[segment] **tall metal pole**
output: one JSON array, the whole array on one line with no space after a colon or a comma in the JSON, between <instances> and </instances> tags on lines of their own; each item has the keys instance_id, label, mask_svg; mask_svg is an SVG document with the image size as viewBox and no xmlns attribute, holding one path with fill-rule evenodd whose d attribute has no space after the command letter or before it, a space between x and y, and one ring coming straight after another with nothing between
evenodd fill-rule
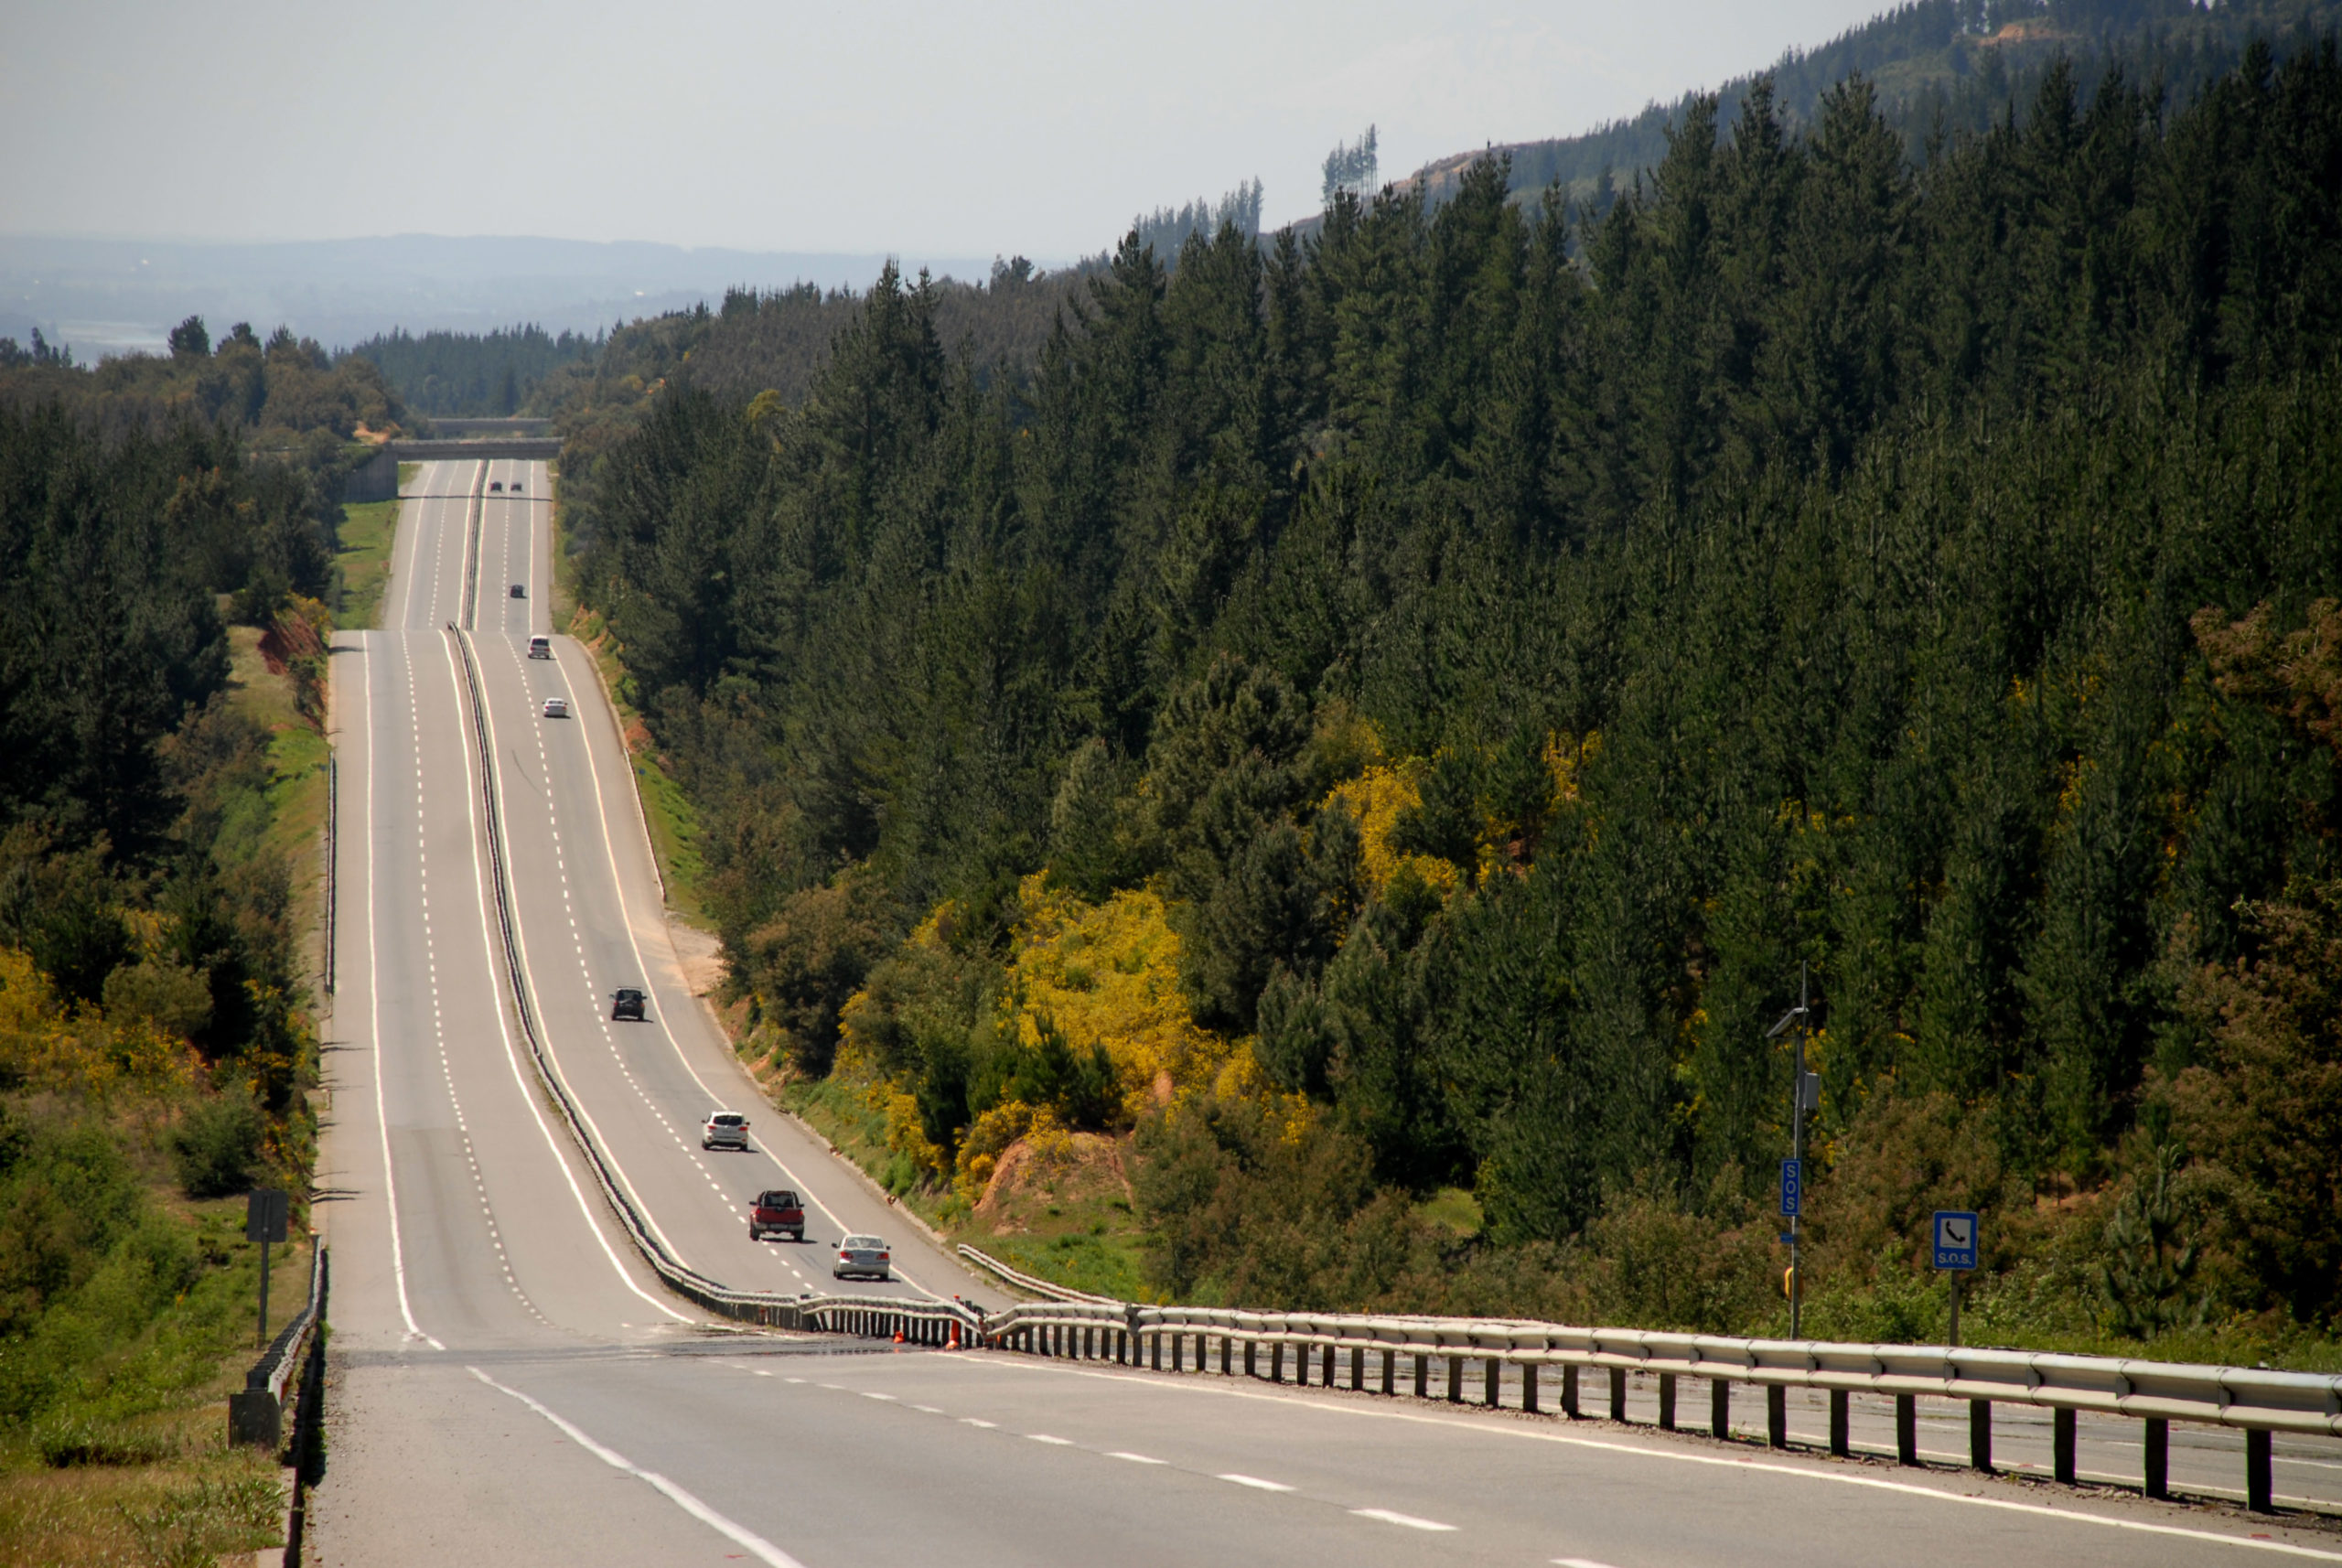
<instances>
[{"instance_id":1,"label":"tall metal pole","mask_svg":"<svg viewBox=\"0 0 2342 1568\"><path fill-rule=\"evenodd\" d=\"M1805 1098L1806 1048L1810 1029L1810 1004L1806 964L1801 961L1799 1015L1792 1090L1792 1158L1799 1174L1799 1213L1789 1216L1791 1338L1801 1338L1800 1326L1802 1281L1799 1262L1802 1201L1802 1121Z\"/></svg>"}]
</instances>

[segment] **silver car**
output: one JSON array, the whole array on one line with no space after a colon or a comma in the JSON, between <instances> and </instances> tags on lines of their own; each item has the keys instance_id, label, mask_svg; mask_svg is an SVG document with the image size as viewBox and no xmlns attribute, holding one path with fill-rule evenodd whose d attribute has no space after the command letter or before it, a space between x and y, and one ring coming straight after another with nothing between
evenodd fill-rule
<instances>
[{"instance_id":1,"label":"silver car","mask_svg":"<svg viewBox=\"0 0 2342 1568\"><path fill-rule=\"evenodd\" d=\"M834 1277L842 1279L853 1274L884 1280L891 1279L889 1247L883 1239L867 1235L850 1235L841 1240L833 1273Z\"/></svg>"},{"instance_id":2,"label":"silver car","mask_svg":"<svg viewBox=\"0 0 2342 1568\"><path fill-rule=\"evenodd\" d=\"M543 716L549 718L565 718L569 716L569 706L565 698L556 696L544 698L542 710Z\"/></svg>"},{"instance_id":3,"label":"silver car","mask_svg":"<svg viewBox=\"0 0 2342 1568\"><path fill-rule=\"evenodd\" d=\"M710 1113L703 1125L703 1149L727 1147L746 1151L748 1147L747 1119L741 1113L718 1111Z\"/></svg>"}]
</instances>

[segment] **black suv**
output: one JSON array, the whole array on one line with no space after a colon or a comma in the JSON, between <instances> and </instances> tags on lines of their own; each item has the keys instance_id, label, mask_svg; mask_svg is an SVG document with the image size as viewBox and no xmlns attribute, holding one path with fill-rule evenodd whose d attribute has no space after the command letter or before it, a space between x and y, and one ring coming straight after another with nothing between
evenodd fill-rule
<instances>
[{"instance_id":1,"label":"black suv","mask_svg":"<svg viewBox=\"0 0 2342 1568\"><path fill-rule=\"evenodd\" d=\"M646 1015L645 995L641 990L634 988L618 988L611 995L612 1020L626 1020L643 1021Z\"/></svg>"}]
</instances>

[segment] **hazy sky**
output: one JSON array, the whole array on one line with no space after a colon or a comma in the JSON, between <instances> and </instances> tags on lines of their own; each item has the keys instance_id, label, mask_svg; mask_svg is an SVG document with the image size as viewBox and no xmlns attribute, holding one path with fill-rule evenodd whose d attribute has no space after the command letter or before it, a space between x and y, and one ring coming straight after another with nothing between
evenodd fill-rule
<instances>
[{"instance_id":1,"label":"hazy sky","mask_svg":"<svg viewBox=\"0 0 2342 1568\"><path fill-rule=\"evenodd\" d=\"M0 49L0 232L158 239L320 239L390 233L521 234L781 250L1072 256L1103 248L1135 211L1263 178L1271 223L1315 211L1326 150L1377 123L1385 179L1481 143L1565 134L1772 61L1786 47L1821 43L1878 10L1884 0L1641 0L1641 4L1219 0L1134 6L1090 3L838 5L414 0L392 5L115 0L9 0Z\"/></svg>"}]
</instances>

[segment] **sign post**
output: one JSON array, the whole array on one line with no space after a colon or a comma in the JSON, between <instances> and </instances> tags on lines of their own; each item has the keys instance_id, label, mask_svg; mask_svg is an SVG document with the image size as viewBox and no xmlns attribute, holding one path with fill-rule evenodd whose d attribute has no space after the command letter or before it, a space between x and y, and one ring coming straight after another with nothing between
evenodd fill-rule
<instances>
[{"instance_id":1,"label":"sign post","mask_svg":"<svg viewBox=\"0 0 2342 1568\"><path fill-rule=\"evenodd\" d=\"M279 1189L261 1189L248 1193L246 1239L261 1244L261 1270L259 1290L258 1345L264 1349L267 1343L267 1315L270 1244L286 1241L289 1207L287 1193Z\"/></svg>"},{"instance_id":2,"label":"sign post","mask_svg":"<svg viewBox=\"0 0 2342 1568\"><path fill-rule=\"evenodd\" d=\"M1934 1266L1939 1272L1950 1273L1948 1344L1954 1348L1960 1345L1960 1313L1962 1275L1977 1268L1979 1250L1978 1215L1972 1211L1936 1211L1933 1215L1932 1232Z\"/></svg>"},{"instance_id":3,"label":"sign post","mask_svg":"<svg viewBox=\"0 0 2342 1568\"><path fill-rule=\"evenodd\" d=\"M1789 1223L1781 1239L1789 1248L1789 1266L1784 1282L1790 1306L1790 1337L1799 1337L1801 1331L1801 1278L1798 1268L1803 1176L1802 1125L1805 1113L1819 1107L1819 1075L1808 1070L1806 1064L1810 1034L1810 995L1804 965L1800 965L1800 1002L1767 1033L1768 1040L1779 1036L1794 1023L1798 1028L1792 1081L1790 1157L1782 1162L1779 1212Z\"/></svg>"}]
</instances>

